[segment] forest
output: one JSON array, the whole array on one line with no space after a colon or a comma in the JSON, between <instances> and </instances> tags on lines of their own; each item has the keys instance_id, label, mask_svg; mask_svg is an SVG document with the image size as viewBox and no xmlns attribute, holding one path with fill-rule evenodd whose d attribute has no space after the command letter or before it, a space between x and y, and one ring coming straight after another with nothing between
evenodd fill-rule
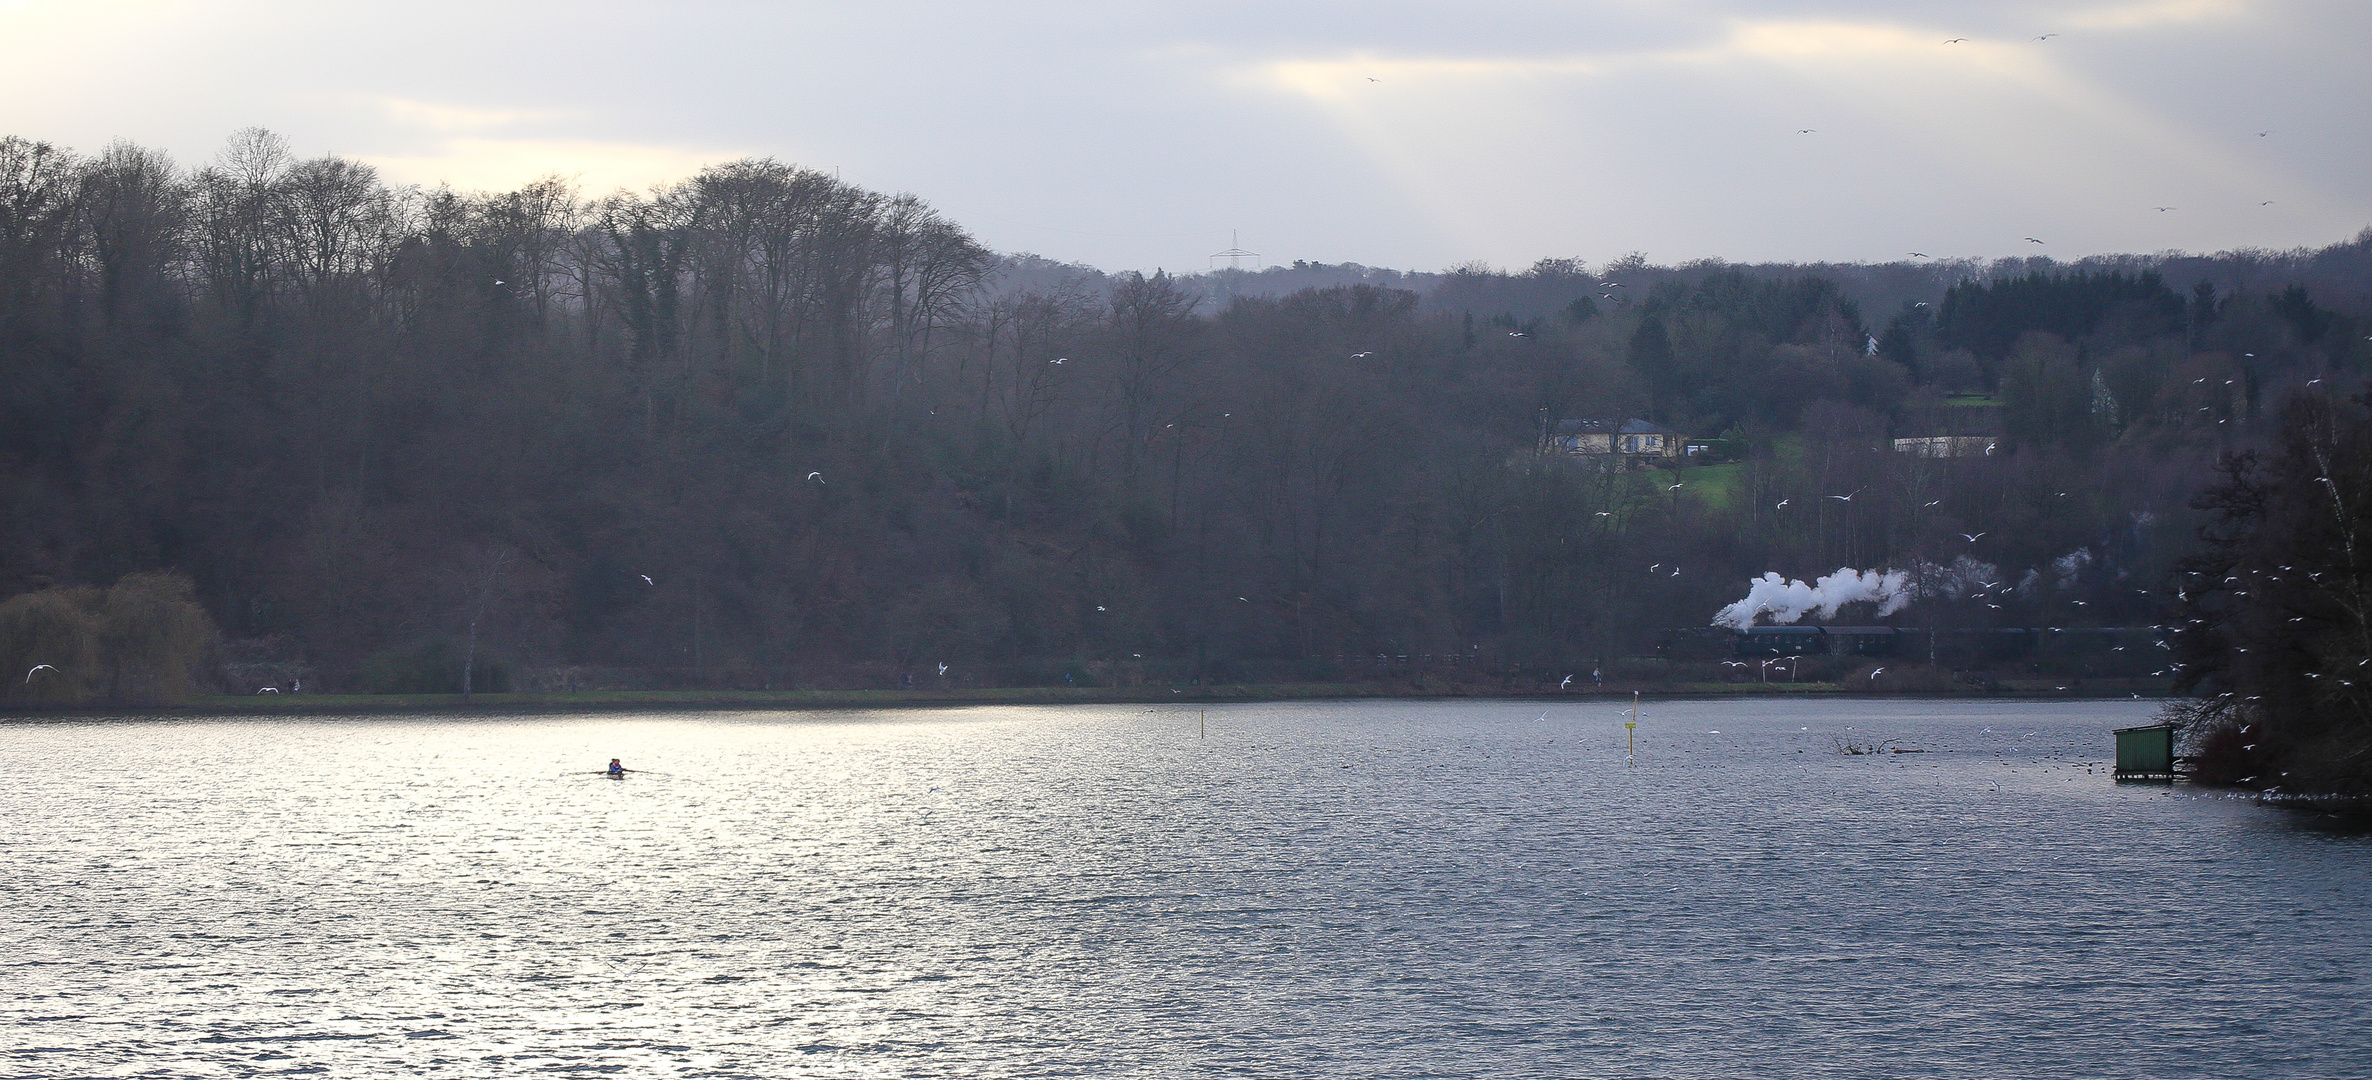
<instances>
[{"instance_id":1,"label":"forest","mask_svg":"<svg viewBox=\"0 0 2372 1080\"><path fill-rule=\"evenodd\" d=\"M1703 630L1767 571L1805 581L1845 568L1901 572L1909 590L1882 621L1968 635L2023 628L2145 630L2096 667L2178 681L2184 668L2145 631L2185 616L2190 579L2244 533L2229 505L2252 476L2314 460L2298 425L2360 423L2372 300L2372 230L2321 251L1868 267L1653 265L1642 256L1419 274L1307 263L1261 271L1114 274L986 248L919 197L867 191L777 160L737 160L651 191L590 195L557 178L490 194L393 185L356 160L297 157L277 135L249 129L202 166L123 142L87 154L15 137L0 144L0 596L98 612L110 587L185 594L216 626L208 677L234 693L269 685L327 690L932 687L1359 680L1463 669L1521 689L1587 671L1719 664ZM1636 418L1683 435L1689 451L1643 469L1542 450L1557 421ZM33 661L30 646L5 624L0 655ZM1928 657L1942 670L1983 666L1975 655ZM1827 613L1872 623L1879 604Z\"/></svg>"}]
</instances>

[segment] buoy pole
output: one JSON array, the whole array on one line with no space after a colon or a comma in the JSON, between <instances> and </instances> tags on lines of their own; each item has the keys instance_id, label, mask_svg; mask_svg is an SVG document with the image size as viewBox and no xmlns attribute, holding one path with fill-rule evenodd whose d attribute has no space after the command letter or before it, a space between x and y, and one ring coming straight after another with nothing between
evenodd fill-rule
<instances>
[{"instance_id":1,"label":"buoy pole","mask_svg":"<svg viewBox=\"0 0 2372 1080\"><path fill-rule=\"evenodd\" d=\"M1640 691L1635 691L1634 706L1631 712L1634 720L1625 723L1627 735L1626 766L1635 764L1635 733L1640 702Z\"/></svg>"},{"instance_id":2,"label":"buoy pole","mask_svg":"<svg viewBox=\"0 0 2372 1080\"><path fill-rule=\"evenodd\" d=\"M1207 708L1200 710L1200 718L1198 722L1201 737L1207 740Z\"/></svg>"}]
</instances>

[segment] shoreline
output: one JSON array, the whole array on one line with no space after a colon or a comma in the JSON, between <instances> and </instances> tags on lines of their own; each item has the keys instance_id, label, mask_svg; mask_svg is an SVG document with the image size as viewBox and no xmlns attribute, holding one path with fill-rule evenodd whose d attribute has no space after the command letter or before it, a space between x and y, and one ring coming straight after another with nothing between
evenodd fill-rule
<instances>
[{"instance_id":1,"label":"shoreline","mask_svg":"<svg viewBox=\"0 0 2372 1080\"><path fill-rule=\"evenodd\" d=\"M1226 704L1334 700L1491 700L1592 703L1628 700L1635 694L1654 700L1749 698L2092 700L2169 698L2167 679L2104 679L2065 686L2053 680L2004 680L1991 689L1871 691L1849 689L1838 683L1723 683L1631 684L1588 690L1514 689L1443 683L1317 683L1109 687L1030 687L933 690L609 691L414 695L332 694L202 695L177 705L0 706L0 720L132 715L170 717L290 716L329 713L384 715L471 714L488 715L586 712L825 711L946 708L997 705L1150 704Z\"/></svg>"}]
</instances>

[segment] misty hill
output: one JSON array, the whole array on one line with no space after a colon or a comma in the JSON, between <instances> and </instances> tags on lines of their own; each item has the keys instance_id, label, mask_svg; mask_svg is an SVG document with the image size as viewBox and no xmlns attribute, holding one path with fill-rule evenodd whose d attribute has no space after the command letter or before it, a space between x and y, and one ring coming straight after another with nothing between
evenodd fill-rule
<instances>
[{"instance_id":1,"label":"misty hill","mask_svg":"<svg viewBox=\"0 0 2372 1080\"><path fill-rule=\"evenodd\" d=\"M1594 265L1579 259L1544 259L1520 272L1477 264L1444 271L1400 271L1355 264L1297 263L1258 269L1222 269L1179 275L1195 289L1221 303L1240 297L1278 297L1305 289L1368 285L1411 290L1442 309L1528 318L1557 314L1578 300L1606 297L1609 283L1620 281L1627 291L1614 295L1634 299L1660 288L1688 288L1716 273L1736 273L1760 282L1811 276L1832 282L1866 315L1884 318L1911 304L1939 302L1946 290L1963 281L1988 282L2039 275L2153 272L2185 295L2204 281L2222 293L2270 291L2299 284L2328 304L2359 312L2372 306L2372 227L2324 248L2277 251L2251 249L2210 254L2100 255L2065 262L2046 256L1994 259L1922 259L1880 263L1730 263L1716 259L1657 266L1640 254ZM1019 256L1008 272L1027 276L1033 257Z\"/></svg>"}]
</instances>

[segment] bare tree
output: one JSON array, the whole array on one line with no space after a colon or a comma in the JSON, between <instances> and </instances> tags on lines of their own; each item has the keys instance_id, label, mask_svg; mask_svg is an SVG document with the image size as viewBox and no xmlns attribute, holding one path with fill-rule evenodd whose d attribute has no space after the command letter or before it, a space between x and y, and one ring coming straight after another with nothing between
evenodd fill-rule
<instances>
[{"instance_id":1,"label":"bare tree","mask_svg":"<svg viewBox=\"0 0 2372 1080\"><path fill-rule=\"evenodd\" d=\"M515 586L510 569L518 553L507 546L475 547L466 550L456 571L463 594L462 611L466 618L466 634L462 686L464 701L470 700L474 691L475 661L481 622L496 612L514 596Z\"/></svg>"}]
</instances>

